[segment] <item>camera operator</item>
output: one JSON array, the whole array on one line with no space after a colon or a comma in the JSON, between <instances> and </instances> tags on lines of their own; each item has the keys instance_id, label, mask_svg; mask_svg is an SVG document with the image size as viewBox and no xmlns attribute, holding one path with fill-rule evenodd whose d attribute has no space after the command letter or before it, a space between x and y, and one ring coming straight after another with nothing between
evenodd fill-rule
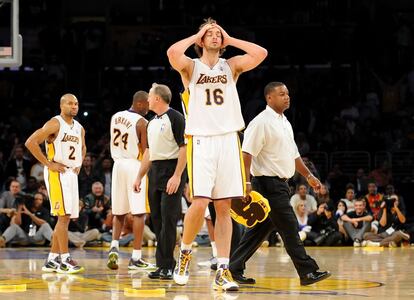
<instances>
[{"instance_id":1,"label":"camera operator","mask_svg":"<svg viewBox=\"0 0 414 300\"><path fill-rule=\"evenodd\" d=\"M342 236L338 229L338 224L333 214L334 208L325 203L319 203L317 210L308 217L308 225L312 227L311 231L307 235L307 239L311 241L314 245L321 246L334 246L340 243Z\"/></svg>"},{"instance_id":2,"label":"camera operator","mask_svg":"<svg viewBox=\"0 0 414 300\"><path fill-rule=\"evenodd\" d=\"M410 238L409 234L401 230L406 220L405 214L401 206L398 195L393 194L393 195L384 197L384 200L381 202L379 216L379 225L378 234L372 233L365 233L364 238L367 242L367 246L372 246L395 247L399 246L403 240L409 240Z\"/></svg>"},{"instance_id":3,"label":"camera operator","mask_svg":"<svg viewBox=\"0 0 414 300\"><path fill-rule=\"evenodd\" d=\"M16 198L17 209L15 215L12 217L10 226L8 227L0 238L0 247L4 247L7 242L15 242L20 245L27 245L44 243L45 239L51 242L52 230L49 224L50 218L50 214L48 210L43 207L44 195L40 193L35 193L34 198L29 195L22 195L18 198ZM26 207L30 207L30 210Z\"/></svg>"}]
</instances>

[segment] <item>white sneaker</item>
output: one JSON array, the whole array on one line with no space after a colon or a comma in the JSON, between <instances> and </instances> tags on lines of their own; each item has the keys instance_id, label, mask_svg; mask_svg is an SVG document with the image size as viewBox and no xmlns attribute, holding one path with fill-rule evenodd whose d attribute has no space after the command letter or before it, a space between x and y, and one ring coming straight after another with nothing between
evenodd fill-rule
<instances>
[{"instance_id":1,"label":"white sneaker","mask_svg":"<svg viewBox=\"0 0 414 300\"><path fill-rule=\"evenodd\" d=\"M180 254L178 262L176 266L173 274L173 278L176 284L180 285L184 285L188 282L189 278L189 263L190 265L192 251L190 250L180 250Z\"/></svg>"},{"instance_id":2,"label":"white sneaker","mask_svg":"<svg viewBox=\"0 0 414 300\"><path fill-rule=\"evenodd\" d=\"M58 269L60 265L60 260L59 256L52 260L46 260L45 264L42 267L42 271L45 272L50 273L57 272Z\"/></svg>"},{"instance_id":3,"label":"white sneaker","mask_svg":"<svg viewBox=\"0 0 414 300\"><path fill-rule=\"evenodd\" d=\"M84 268L78 265L76 261L75 261L70 257L69 256L66 260L61 262L59 267L57 270L58 273L65 274L74 274L79 273L84 271Z\"/></svg>"},{"instance_id":4,"label":"white sneaker","mask_svg":"<svg viewBox=\"0 0 414 300\"><path fill-rule=\"evenodd\" d=\"M380 243L379 242L375 242L368 240L366 245L369 247L380 247Z\"/></svg>"},{"instance_id":5,"label":"white sneaker","mask_svg":"<svg viewBox=\"0 0 414 300\"><path fill-rule=\"evenodd\" d=\"M230 291L238 291L239 287L232 277L231 272L227 269L220 268L216 271L216 275L215 278L213 282L213 289L215 290Z\"/></svg>"}]
</instances>

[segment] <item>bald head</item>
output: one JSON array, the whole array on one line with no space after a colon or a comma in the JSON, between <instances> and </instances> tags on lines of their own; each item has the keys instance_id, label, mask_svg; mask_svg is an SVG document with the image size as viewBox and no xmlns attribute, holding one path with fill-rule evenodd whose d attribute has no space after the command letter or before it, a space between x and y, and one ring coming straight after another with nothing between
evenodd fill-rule
<instances>
[{"instance_id":1,"label":"bald head","mask_svg":"<svg viewBox=\"0 0 414 300\"><path fill-rule=\"evenodd\" d=\"M66 102L71 100L74 101L78 101L75 95L68 93L69 94L65 94L61 97L60 102L60 104L62 104Z\"/></svg>"},{"instance_id":2,"label":"bald head","mask_svg":"<svg viewBox=\"0 0 414 300\"><path fill-rule=\"evenodd\" d=\"M148 112L148 93L145 91L139 90L141 91L137 91L133 96L133 99L131 109L143 116L145 116Z\"/></svg>"},{"instance_id":3,"label":"bald head","mask_svg":"<svg viewBox=\"0 0 414 300\"><path fill-rule=\"evenodd\" d=\"M61 97L60 102L61 114L66 117L70 118L74 118L77 114L79 109L79 105L78 100L75 95L71 94L65 94Z\"/></svg>"}]
</instances>

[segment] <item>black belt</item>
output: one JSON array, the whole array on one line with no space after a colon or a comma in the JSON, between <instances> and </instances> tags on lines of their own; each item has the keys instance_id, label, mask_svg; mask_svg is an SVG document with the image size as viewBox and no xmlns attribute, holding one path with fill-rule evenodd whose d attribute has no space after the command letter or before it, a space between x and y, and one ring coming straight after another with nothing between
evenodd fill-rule
<instances>
[{"instance_id":1,"label":"black belt","mask_svg":"<svg viewBox=\"0 0 414 300\"><path fill-rule=\"evenodd\" d=\"M256 176L254 177L259 179L262 178L275 179L279 181L286 182L288 182L290 178L283 178L276 176Z\"/></svg>"}]
</instances>

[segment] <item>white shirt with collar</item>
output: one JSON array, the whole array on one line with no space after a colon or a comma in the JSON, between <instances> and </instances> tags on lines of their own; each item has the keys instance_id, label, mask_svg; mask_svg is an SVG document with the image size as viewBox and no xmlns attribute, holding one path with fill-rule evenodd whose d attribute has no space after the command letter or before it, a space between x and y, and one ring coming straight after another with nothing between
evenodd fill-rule
<instances>
[{"instance_id":1,"label":"white shirt with collar","mask_svg":"<svg viewBox=\"0 0 414 300\"><path fill-rule=\"evenodd\" d=\"M266 108L250 122L244 133L242 151L250 154L253 156L251 168L251 172L253 176L277 176L281 178L289 178L293 176L295 172L295 159L300 156L294 137L292 126L284 114L278 114L270 107L266 105Z\"/></svg>"}]
</instances>

